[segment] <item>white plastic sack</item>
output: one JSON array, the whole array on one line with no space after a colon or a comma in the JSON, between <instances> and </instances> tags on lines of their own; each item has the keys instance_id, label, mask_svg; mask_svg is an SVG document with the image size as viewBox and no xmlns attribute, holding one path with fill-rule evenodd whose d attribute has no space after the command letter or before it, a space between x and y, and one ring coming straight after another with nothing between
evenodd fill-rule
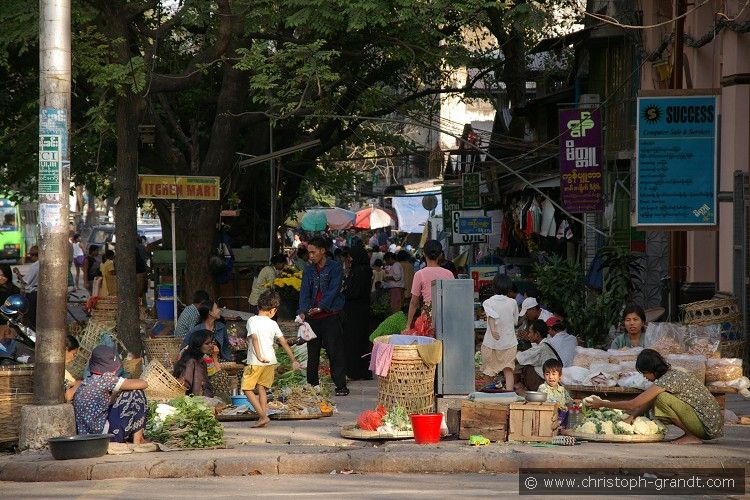
<instances>
[{"instance_id":1,"label":"white plastic sack","mask_svg":"<svg viewBox=\"0 0 750 500\"><path fill-rule=\"evenodd\" d=\"M311 340L317 338L316 334L314 332L308 322L303 322L298 329L298 338L302 338L306 342Z\"/></svg>"},{"instance_id":2,"label":"white plastic sack","mask_svg":"<svg viewBox=\"0 0 750 500\"><path fill-rule=\"evenodd\" d=\"M736 358L720 358L716 359L706 359L706 382L732 381L742 377L742 359Z\"/></svg>"},{"instance_id":3,"label":"white plastic sack","mask_svg":"<svg viewBox=\"0 0 750 500\"><path fill-rule=\"evenodd\" d=\"M628 372L620 375L617 385L621 387L628 388L636 388L644 390L651 386L653 383L647 380L641 373L635 372Z\"/></svg>"},{"instance_id":4,"label":"white plastic sack","mask_svg":"<svg viewBox=\"0 0 750 500\"><path fill-rule=\"evenodd\" d=\"M564 370L562 375L561 382L563 386L574 385L585 385L586 380L589 378L589 369L583 367L573 366L562 369Z\"/></svg>"},{"instance_id":5,"label":"white plastic sack","mask_svg":"<svg viewBox=\"0 0 750 500\"><path fill-rule=\"evenodd\" d=\"M605 351L597 349L587 348L576 346L576 351L572 366L588 368L590 367L592 363L607 363L609 360L609 354Z\"/></svg>"},{"instance_id":6,"label":"white plastic sack","mask_svg":"<svg viewBox=\"0 0 750 500\"><path fill-rule=\"evenodd\" d=\"M682 369L694 375L701 383L705 383L706 367L706 360L705 356L696 356L684 354L671 354L666 356L667 362L674 368Z\"/></svg>"}]
</instances>

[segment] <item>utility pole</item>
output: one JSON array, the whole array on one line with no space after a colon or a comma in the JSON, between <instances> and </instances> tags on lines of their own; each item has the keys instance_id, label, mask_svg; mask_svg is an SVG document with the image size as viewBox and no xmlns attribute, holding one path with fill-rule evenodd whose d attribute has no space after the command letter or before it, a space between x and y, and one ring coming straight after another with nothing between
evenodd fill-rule
<instances>
[{"instance_id":1,"label":"utility pole","mask_svg":"<svg viewBox=\"0 0 750 500\"><path fill-rule=\"evenodd\" d=\"M19 446L23 449L44 447L48 438L75 433L72 405L64 404L65 324L70 245L68 239L69 221L71 90L71 0L39 0L40 88L39 117L39 202L40 250L39 269L34 380L34 404L22 409Z\"/></svg>"}]
</instances>

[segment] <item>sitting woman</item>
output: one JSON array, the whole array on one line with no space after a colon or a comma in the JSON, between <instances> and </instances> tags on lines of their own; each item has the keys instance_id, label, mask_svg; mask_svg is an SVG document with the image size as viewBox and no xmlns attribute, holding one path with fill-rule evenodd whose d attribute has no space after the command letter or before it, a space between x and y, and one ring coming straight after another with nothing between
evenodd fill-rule
<instances>
[{"instance_id":1,"label":"sitting woman","mask_svg":"<svg viewBox=\"0 0 750 500\"><path fill-rule=\"evenodd\" d=\"M65 391L65 398L67 402L71 402L76 391L80 383L68 370L67 368L73 361L80 348L78 340L73 335L66 335L66 348L65 363L66 367L64 375Z\"/></svg>"},{"instance_id":2,"label":"sitting woman","mask_svg":"<svg viewBox=\"0 0 750 500\"><path fill-rule=\"evenodd\" d=\"M146 381L139 379L125 379L117 376L116 372L122 367L115 351L109 347L100 345L93 350L89 364L90 374L80 384L73 397L77 434L99 434L110 433L112 442L125 442L131 439L135 445L145 442L144 431L146 422L147 402L143 390L149 386Z\"/></svg>"},{"instance_id":3,"label":"sitting woman","mask_svg":"<svg viewBox=\"0 0 750 500\"><path fill-rule=\"evenodd\" d=\"M540 385L545 382L543 371L543 366L546 361L550 359L556 359L562 363L560 357L554 348L547 340L548 328L544 321L537 319L532 324L527 336L530 347L523 351L517 353L516 360L520 368L518 376L518 382L515 386L516 391L522 394L526 391L537 391Z\"/></svg>"},{"instance_id":4,"label":"sitting woman","mask_svg":"<svg viewBox=\"0 0 750 500\"><path fill-rule=\"evenodd\" d=\"M211 300L205 300L198 305L199 320L198 324L194 326L184 338L181 347L181 351L191 344L190 339L193 333L205 330L208 330L213 333L213 339L219 347L220 351L220 359L229 361L233 360L231 348L225 325L219 320L221 317L221 310L217 304Z\"/></svg>"},{"instance_id":5,"label":"sitting woman","mask_svg":"<svg viewBox=\"0 0 750 500\"><path fill-rule=\"evenodd\" d=\"M187 395L213 397L214 392L209 379L207 364L204 358L213 358L213 363L218 364L218 348L213 340L213 333L207 329L192 333L187 349L183 351L173 370L173 375L185 385Z\"/></svg>"},{"instance_id":6,"label":"sitting woman","mask_svg":"<svg viewBox=\"0 0 750 500\"><path fill-rule=\"evenodd\" d=\"M624 309L623 316L623 324L625 329L625 333L623 333L614 338L610 347L612 349L621 349L635 347L646 347L645 339L646 323L646 317L644 309L640 306L636 304L630 304Z\"/></svg>"},{"instance_id":7,"label":"sitting woman","mask_svg":"<svg viewBox=\"0 0 750 500\"><path fill-rule=\"evenodd\" d=\"M703 382L688 373L673 369L657 351L645 348L638 356L635 367L648 380L655 383L632 400L614 402L595 399L588 405L594 408L606 407L627 411L631 420L652 408L656 418L679 427L686 434L671 442L677 444L700 444L704 440L714 439L722 435L723 414L719 405Z\"/></svg>"}]
</instances>

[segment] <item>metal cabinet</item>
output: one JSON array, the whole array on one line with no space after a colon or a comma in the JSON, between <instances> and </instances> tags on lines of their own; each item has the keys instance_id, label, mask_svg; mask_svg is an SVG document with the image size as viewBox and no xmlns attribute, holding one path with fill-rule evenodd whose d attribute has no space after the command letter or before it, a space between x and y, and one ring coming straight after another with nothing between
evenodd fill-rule
<instances>
[{"instance_id":1,"label":"metal cabinet","mask_svg":"<svg viewBox=\"0 0 750 500\"><path fill-rule=\"evenodd\" d=\"M475 377L474 362L475 349L474 330L474 316L473 281L469 279L437 280L432 283L432 317L437 339L443 341L443 360L437 368L437 395L447 395L468 394L474 390Z\"/></svg>"}]
</instances>

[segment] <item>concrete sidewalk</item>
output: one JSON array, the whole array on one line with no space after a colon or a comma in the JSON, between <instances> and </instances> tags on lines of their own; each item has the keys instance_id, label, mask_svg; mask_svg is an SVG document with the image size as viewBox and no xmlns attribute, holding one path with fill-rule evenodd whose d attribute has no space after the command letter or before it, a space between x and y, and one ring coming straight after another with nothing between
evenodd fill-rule
<instances>
[{"instance_id":1,"label":"concrete sidewalk","mask_svg":"<svg viewBox=\"0 0 750 500\"><path fill-rule=\"evenodd\" d=\"M310 474L346 470L375 473L407 472L422 473L516 472L523 467L555 468L566 467L585 468L710 467L743 467L750 472L750 427L726 426L724 438L697 446L677 446L666 443L652 444L616 444L586 443L572 447L536 447L530 444L504 443L472 448L465 441L446 440L437 445L420 446L409 440L383 443L356 441L340 438L340 425L354 422L360 410L375 407L376 389L374 382L356 382L351 384L351 396L335 399L340 412L333 417L310 421L274 421L265 429L251 429L252 422L225 423L227 449L178 451L106 456L98 459L55 461L48 452L30 452L0 456L0 481L62 481L125 478L168 478L253 475L258 474ZM727 406L741 414L750 414L750 403L731 397Z\"/></svg>"}]
</instances>

